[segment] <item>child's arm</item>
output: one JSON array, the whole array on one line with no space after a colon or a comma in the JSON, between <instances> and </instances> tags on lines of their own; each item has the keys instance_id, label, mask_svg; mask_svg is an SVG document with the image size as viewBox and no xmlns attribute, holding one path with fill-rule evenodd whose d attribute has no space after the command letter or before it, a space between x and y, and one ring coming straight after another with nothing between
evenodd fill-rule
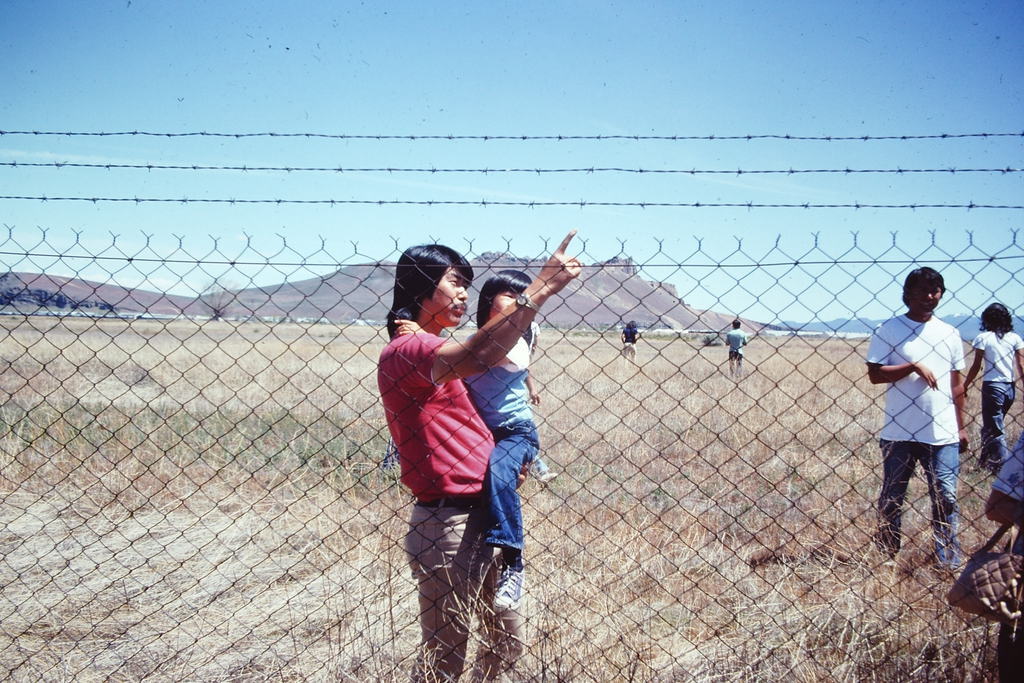
<instances>
[{"instance_id":1,"label":"child's arm","mask_svg":"<svg viewBox=\"0 0 1024 683\"><path fill-rule=\"evenodd\" d=\"M974 354L973 362L964 381L964 391L966 392L978 374L982 365L984 353L982 349L975 349ZM1018 361L1019 363L1020 356L1018 356Z\"/></svg>"},{"instance_id":2,"label":"child's arm","mask_svg":"<svg viewBox=\"0 0 1024 683\"><path fill-rule=\"evenodd\" d=\"M397 324L396 336L400 336L408 334L414 334L422 332L422 329L414 320L398 319Z\"/></svg>"},{"instance_id":3,"label":"child's arm","mask_svg":"<svg viewBox=\"0 0 1024 683\"><path fill-rule=\"evenodd\" d=\"M541 396L532 379L532 375L528 370L525 381L528 391L531 404L539 406L541 403Z\"/></svg>"},{"instance_id":4,"label":"child's arm","mask_svg":"<svg viewBox=\"0 0 1024 683\"><path fill-rule=\"evenodd\" d=\"M954 370L950 374L951 393L954 406L959 435L959 443L961 451L965 451L968 445L968 439L964 412L965 394L964 384L960 371Z\"/></svg>"}]
</instances>

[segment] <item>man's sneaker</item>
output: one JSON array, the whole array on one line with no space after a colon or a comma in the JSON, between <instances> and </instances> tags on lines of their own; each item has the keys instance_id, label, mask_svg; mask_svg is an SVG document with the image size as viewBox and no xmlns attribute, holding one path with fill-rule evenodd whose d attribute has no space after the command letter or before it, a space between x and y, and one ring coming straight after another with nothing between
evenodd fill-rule
<instances>
[{"instance_id":1,"label":"man's sneaker","mask_svg":"<svg viewBox=\"0 0 1024 683\"><path fill-rule=\"evenodd\" d=\"M508 610L518 608L522 599L525 580L524 571L505 567L501 572L495 596L494 604L497 609Z\"/></svg>"}]
</instances>

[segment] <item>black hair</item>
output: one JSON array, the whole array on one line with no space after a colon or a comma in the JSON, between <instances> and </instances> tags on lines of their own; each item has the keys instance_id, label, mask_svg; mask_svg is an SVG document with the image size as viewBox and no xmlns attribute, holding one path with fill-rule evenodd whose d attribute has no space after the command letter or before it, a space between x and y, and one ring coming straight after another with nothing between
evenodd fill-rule
<instances>
[{"instance_id":1,"label":"black hair","mask_svg":"<svg viewBox=\"0 0 1024 683\"><path fill-rule=\"evenodd\" d=\"M904 304L909 306L908 293L912 290L921 288L925 288L929 291L939 289L944 295L945 291L944 280L941 274L929 267L920 267L910 272L907 276L904 283L902 298Z\"/></svg>"},{"instance_id":2,"label":"black hair","mask_svg":"<svg viewBox=\"0 0 1024 683\"><path fill-rule=\"evenodd\" d=\"M478 303L476 320L478 328L484 326L489 320L494 299L500 294L507 292L518 294L524 292L532 281L527 274L518 270L508 269L499 271L486 280L480 292Z\"/></svg>"},{"instance_id":3,"label":"black hair","mask_svg":"<svg viewBox=\"0 0 1024 683\"><path fill-rule=\"evenodd\" d=\"M395 337L398 319L416 320L419 314L422 301L431 296L449 269L455 269L467 282L471 282L474 275L472 267L466 259L454 249L440 244L429 244L410 247L403 252L396 267L393 302L387 316L387 328L390 339Z\"/></svg>"},{"instance_id":4,"label":"black hair","mask_svg":"<svg viewBox=\"0 0 1024 683\"><path fill-rule=\"evenodd\" d=\"M741 326L741 322L739 319L735 319L732 323L733 330L734 329L739 329Z\"/></svg>"},{"instance_id":5,"label":"black hair","mask_svg":"<svg viewBox=\"0 0 1024 683\"><path fill-rule=\"evenodd\" d=\"M981 323L980 327L982 331L993 331L1000 339L1007 333L1013 330L1013 324L1011 315L1008 309L1002 303L992 303L981 313Z\"/></svg>"},{"instance_id":6,"label":"black hair","mask_svg":"<svg viewBox=\"0 0 1024 683\"><path fill-rule=\"evenodd\" d=\"M635 320L631 320L627 323L626 328L632 329L636 329L637 327L637 323Z\"/></svg>"}]
</instances>

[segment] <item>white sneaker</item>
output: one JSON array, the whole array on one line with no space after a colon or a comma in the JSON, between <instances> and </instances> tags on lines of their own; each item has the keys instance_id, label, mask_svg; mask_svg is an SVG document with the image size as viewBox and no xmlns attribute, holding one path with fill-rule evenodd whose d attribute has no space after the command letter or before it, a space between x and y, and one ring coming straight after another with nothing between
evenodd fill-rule
<instances>
[{"instance_id":1,"label":"white sneaker","mask_svg":"<svg viewBox=\"0 0 1024 683\"><path fill-rule=\"evenodd\" d=\"M540 483L545 484L557 477L557 473L551 470L538 458L533 461L530 466L530 471L533 476L538 479Z\"/></svg>"},{"instance_id":2,"label":"white sneaker","mask_svg":"<svg viewBox=\"0 0 1024 683\"><path fill-rule=\"evenodd\" d=\"M547 470L542 473L535 473L535 476L541 484L547 484L558 476L558 473L550 470Z\"/></svg>"},{"instance_id":3,"label":"white sneaker","mask_svg":"<svg viewBox=\"0 0 1024 683\"><path fill-rule=\"evenodd\" d=\"M498 609L509 610L518 608L522 600L525 581L524 571L505 567L501 572L495 595L494 605Z\"/></svg>"}]
</instances>

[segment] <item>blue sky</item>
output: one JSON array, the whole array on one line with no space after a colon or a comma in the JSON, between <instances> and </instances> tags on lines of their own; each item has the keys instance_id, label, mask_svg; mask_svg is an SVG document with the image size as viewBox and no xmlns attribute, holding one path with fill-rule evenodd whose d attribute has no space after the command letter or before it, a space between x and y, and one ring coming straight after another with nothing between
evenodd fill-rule
<instances>
[{"instance_id":1,"label":"blue sky","mask_svg":"<svg viewBox=\"0 0 1024 683\"><path fill-rule=\"evenodd\" d=\"M399 3L61 2L0 1L0 130L321 133L339 135L715 135L878 136L1024 132L1024 4L1017 2L635 2ZM780 268L728 273L674 268L673 263L778 261L781 254L807 255L816 239L833 257L849 252L854 241L876 255L895 231L905 252L920 255L934 234L941 253L962 251L973 233L973 256L1022 252L1007 247L1024 211L994 209L780 209L772 208L281 205L44 202L0 199L0 221L19 245L38 243L41 227L53 247L79 240L85 251L136 253L149 241L154 254L316 256L322 243L331 260L360 261L395 257L394 248L435 239L470 251L507 250L529 257L570 228L578 228L590 261L626 253L648 266L644 276L676 283L688 303L768 319L887 314L903 266L800 272ZM727 175L197 171L29 167L0 166L0 195L220 199L561 202L565 201L793 204L1024 204L1024 173ZM0 136L0 162L360 168L523 168L764 169L1019 168L1024 166L1024 137L851 141L716 140L438 140ZM1014 264L1002 268L950 267L956 313L984 306L973 301L1013 287L1020 301L1020 277ZM121 269L117 281L139 279L186 294L210 272ZM33 262L66 272L74 263ZM253 271L261 285L281 274ZM741 240L745 257L729 256Z\"/></svg>"}]
</instances>

